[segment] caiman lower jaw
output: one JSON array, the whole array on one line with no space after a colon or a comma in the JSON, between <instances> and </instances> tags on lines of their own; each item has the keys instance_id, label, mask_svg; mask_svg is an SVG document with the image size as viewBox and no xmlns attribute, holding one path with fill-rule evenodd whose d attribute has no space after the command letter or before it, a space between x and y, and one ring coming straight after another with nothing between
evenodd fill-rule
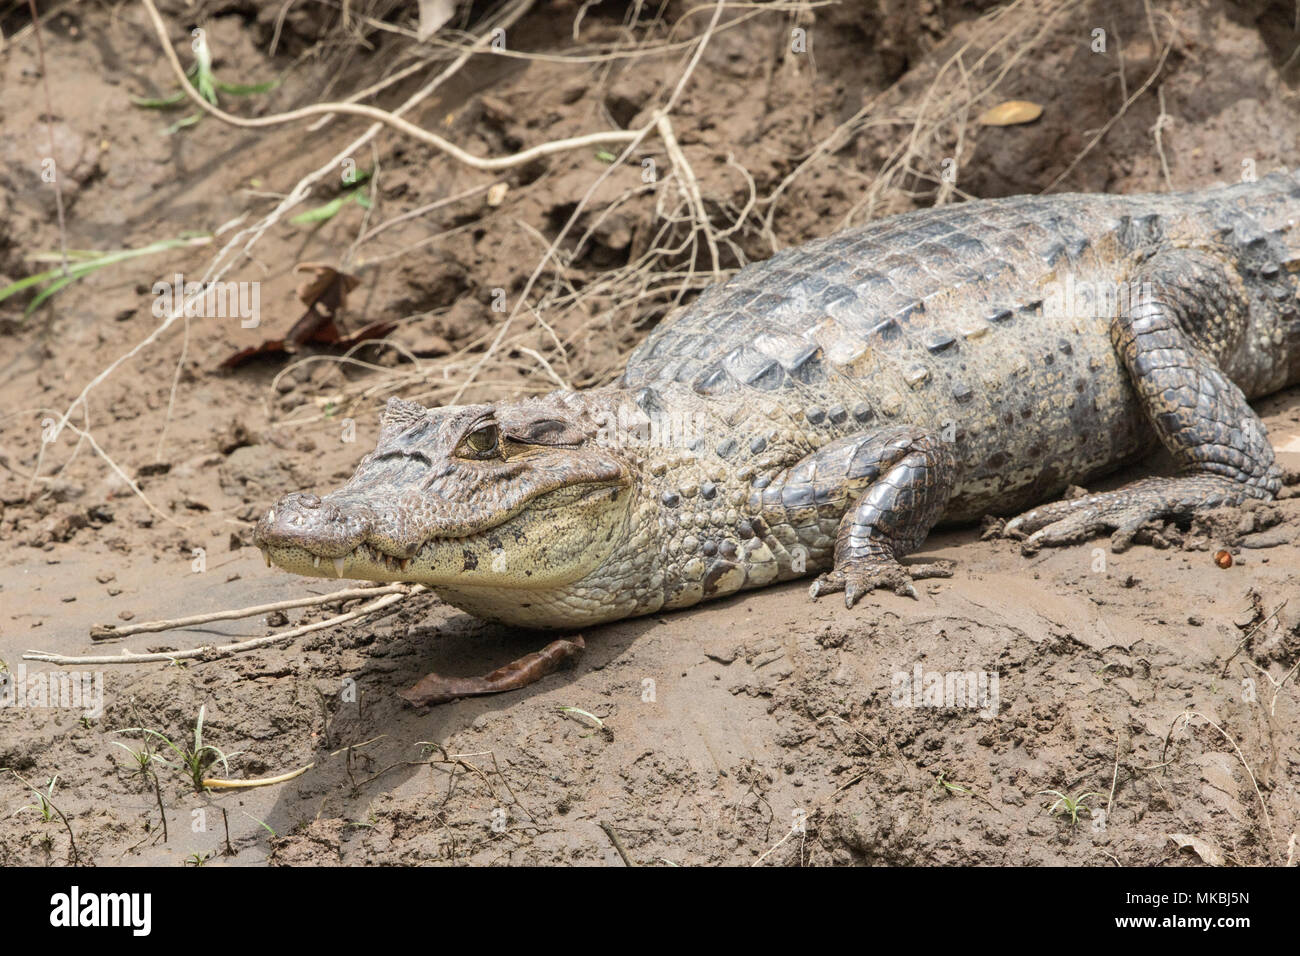
<instances>
[{"instance_id":1,"label":"caiman lower jaw","mask_svg":"<svg viewBox=\"0 0 1300 956\"><path fill-rule=\"evenodd\" d=\"M377 581L414 582L421 580L416 569L422 565L430 563L434 551L474 541L475 537L460 539L437 539L426 542L413 557L399 558L385 553L367 542L363 542L344 555L331 557L317 555L300 546L290 545L265 546L261 548L268 567L277 566L284 570L300 575Z\"/></svg>"},{"instance_id":2,"label":"caiman lower jaw","mask_svg":"<svg viewBox=\"0 0 1300 956\"><path fill-rule=\"evenodd\" d=\"M428 539L411 557L392 556L365 540L341 556L319 556L297 543L259 543L267 563L304 576L445 585L539 589L570 583L599 566L622 536L633 490L621 481L570 485L540 496L501 523L463 537Z\"/></svg>"},{"instance_id":3,"label":"caiman lower jaw","mask_svg":"<svg viewBox=\"0 0 1300 956\"><path fill-rule=\"evenodd\" d=\"M346 555L334 557L323 557L298 546L262 546L261 550L268 568L274 565L294 573L310 576L383 580L406 580L400 575L412 565L414 558L399 558L386 554L364 541ZM392 574L391 578L372 578L369 573L359 573L363 569Z\"/></svg>"}]
</instances>

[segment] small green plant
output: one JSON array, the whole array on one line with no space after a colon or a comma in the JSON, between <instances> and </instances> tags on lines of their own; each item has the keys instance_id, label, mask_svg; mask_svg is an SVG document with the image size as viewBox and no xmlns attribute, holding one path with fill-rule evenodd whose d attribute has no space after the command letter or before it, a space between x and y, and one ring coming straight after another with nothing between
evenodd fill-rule
<instances>
[{"instance_id":1,"label":"small green plant","mask_svg":"<svg viewBox=\"0 0 1300 956\"><path fill-rule=\"evenodd\" d=\"M258 818L253 816L245 811L241 810L242 813L269 833L273 837L277 837L278 835L274 829L264 821Z\"/></svg>"},{"instance_id":2,"label":"small green plant","mask_svg":"<svg viewBox=\"0 0 1300 956\"><path fill-rule=\"evenodd\" d=\"M940 771L938 775L937 782L946 789L949 793L960 794L972 793L969 789L954 783L950 783L945 780L947 771Z\"/></svg>"},{"instance_id":3,"label":"small green plant","mask_svg":"<svg viewBox=\"0 0 1300 956\"><path fill-rule=\"evenodd\" d=\"M133 764L132 773L147 776L152 770L151 764L155 761L166 763L154 753L147 745L141 750L136 750L119 741L110 741L121 748L129 754Z\"/></svg>"},{"instance_id":4,"label":"small green plant","mask_svg":"<svg viewBox=\"0 0 1300 956\"><path fill-rule=\"evenodd\" d=\"M73 282L86 277L98 270L120 262L176 248L203 245L212 241L209 234L188 233L177 239L161 240L140 248L108 251L86 250L68 250L66 256L68 261L66 273L62 264L64 254L56 252L39 252L28 257L29 261L41 263L59 262L58 266L16 281L0 289L0 301L29 288L38 288L38 293L25 308L24 317L29 316L54 295Z\"/></svg>"},{"instance_id":5,"label":"small green plant","mask_svg":"<svg viewBox=\"0 0 1300 956\"><path fill-rule=\"evenodd\" d=\"M229 774L229 759L238 756L241 751L228 755L215 746L203 742L203 724L205 717L205 704L200 709L195 725L193 747L180 747L158 731L142 727L126 728L114 732L127 733L140 733L159 740L177 755L176 762L170 761L156 754L147 754L127 749L134 757L142 770L151 762L156 760L167 766L182 770L190 778L196 791L204 790L203 783L207 769L215 763L220 763Z\"/></svg>"},{"instance_id":6,"label":"small green plant","mask_svg":"<svg viewBox=\"0 0 1300 956\"><path fill-rule=\"evenodd\" d=\"M39 813L45 822L51 822L56 815L63 824L69 836L69 850L73 865L79 865L80 860L74 834L66 815L52 802L57 781L57 774L49 780L47 787L43 791L27 780L13 768L0 768L9 772L25 787L37 795L37 803L19 808L10 816L16 816L24 810L32 810ZM52 852L53 843L52 838L48 832L40 838L39 843L47 853Z\"/></svg>"},{"instance_id":7,"label":"small green plant","mask_svg":"<svg viewBox=\"0 0 1300 956\"><path fill-rule=\"evenodd\" d=\"M1088 807L1085 801L1090 798L1103 796L1105 795L1097 792L1087 792L1071 797L1056 790L1039 791L1039 795L1051 795L1058 798L1047 811L1051 814L1062 813L1069 813L1071 825L1077 825L1079 811L1085 809L1092 815L1092 808Z\"/></svg>"},{"instance_id":8,"label":"small green plant","mask_svg":"<svg viewBox=\"0 0 1300 956\"><path fill-rule=\"evenodd\" d=\"M222 82L215 77L212 67L211 51L207 44L205 31L196 28L192 45L196 62L186 73L187 80L203 99L215 106L219 106L218 91L233 96L249 96L268 92L276 87L280 81L274 80L259 84L233 84ZM185 100L187 95L183 89L168 97L152 99L132 96L132 102L137 106L150 109L170 109ZM201 112L195 112L172 124L164 130L164 135L171 135L186 127L196 124L201 118Z\"/></svg>"},{"instance_id":9,"label":"small green plant","mask_svg":"<svg viewBox=\"0 0 1300 956\"><path fill-rule=\"evenodd\" d=\"M331 201L292 217L290 223L296 225L304 225L325 222L337 215L347 204L354 202L364 209L371 208L371 199L361 187L370 179L370 171L355 171L347 183L347 188Z\"/></svg>"},{"instance_id":10,"label":"small green plant","mask_svg":"<svg viewBox=\"0 0 1300 956\"><path fill-rule=\"evenodd\" d=\"M210 854L206 853L194 852L187 857L184 862L184 866L204 867L210 858Z\"/></svg>"},{"instance_id":11,"label":"small green plant","mask_svg":"<svg viewBox=\"0 0 1300 956\"><path fill-rule=\"evenodd\" d=\"M155 761L167 763L154 753L146 738L143 749L135 750L123 743L116 741L110 741L126 751L130 756L134 764L131 774L140 776L146 784L152 783L159 809L164 835L164 843L168 838L168 829L165 809L162 798L160 782L152 765Z\"/></svg>"},{"instance_id":12,"label":"small green plant","mask_svg":"<svg viewBox=\"0 0 1300 956\"><path fill-rule=\"evenodd\" d=\"M55 813L52 801L57 780L57 773L48 783L46 790L42 791L33 787L29 787L37 798L37 803L20 807L12 816L16 816L23 811L30 810L37 812L41 817L43 822L49 823L53 820Z\"/></svg>"},{"instance_id":13,"label":"small green plant","mask_svg":"<svg viewBox=\"0 0 1300 956\"><path fill-rule=\"evenodd\" d=\"M368 806L363 819L358 819L354 821L345 821L343 826L365 829L374 828L377 824L379 818L372 806Z\"/></svg>"}]
</instances>

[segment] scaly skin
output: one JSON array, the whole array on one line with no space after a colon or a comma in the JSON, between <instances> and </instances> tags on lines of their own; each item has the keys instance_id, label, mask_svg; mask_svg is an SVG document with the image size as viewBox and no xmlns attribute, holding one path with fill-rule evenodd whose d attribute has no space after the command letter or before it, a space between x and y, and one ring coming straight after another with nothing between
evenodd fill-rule
<instances>
[{"instance_id":1,"label":"scaly skin","mask_svg":"<svg viewBox=\"0 0 1300 956\"><path fill-rule=\"evenodd\" d=\"M323 498L290 494L261 519L254 539L273 563L299 574L427 582L447 601L480 617L533 627L566 628L658 611L820 571L811 593L845 590L848 604L875 586L913 594L911 578L952 573L941 564L903 565L898 560L920 546L933 525L1021 511L1131 461L1161 441L1182 468L1180 475L1038 508L1007 524L1028 551L1110 530L1121 548L1145 520L1276 494L1280 481L1264 427L1246 401L1300 381L1300 322L1295 271L1300 268L1300 179L1277 173L1259 181L1185 194L1126 197L1073 195L980 201L907 214L833 235L751 266L660 325L633 355L621 380L611 387L486 406L429 409L396 399L389 402L379 443L345 487ZM1090 282L1127 290L1116 303L1079 301Z\"/></svg>"}]
</instances>

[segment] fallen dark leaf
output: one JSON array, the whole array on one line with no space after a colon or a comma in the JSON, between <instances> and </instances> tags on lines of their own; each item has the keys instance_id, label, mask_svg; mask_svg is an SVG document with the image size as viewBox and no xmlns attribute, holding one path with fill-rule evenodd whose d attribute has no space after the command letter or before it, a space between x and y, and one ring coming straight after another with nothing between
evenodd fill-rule
<instances>
[{"instance_id":1,"label":"fallen dark leaf","mask_svg":"<svg viewBox=\"0 0 1300 956\"><path fill-rule=\"evenodd\" d=\"M360 284L360 280L354 276L340 272L328 265L321 263L299 263L294 270L300 273L309 272L313 274L298 286L297 296L308 309L287 334L287 340L297 345L313 342L332 344L341 342L345 338L335 321L345 308L347 295Z\"/></svg>"},{"instance_id":2,"label":"fallen dark leaf","mask_svg":"<svg viewBox=\"0 0 1300 956\"><path fill-rule=\"evenodd\" d=\"M340 330L341 314L345 311L347 295L360 284L360 279L322 263L299 263L294 271L312 273L298 287L297 296L307 309L283 338L266 340L257 346L243 349L226 358L219 367L224 370L236 368L256 357L282 358L291 355L302 345L316 344L347 348L360 342L384 337L396 327L396 322L382 321L371 323L353 334L345 334Z\"/></svg>"}]
</instances>

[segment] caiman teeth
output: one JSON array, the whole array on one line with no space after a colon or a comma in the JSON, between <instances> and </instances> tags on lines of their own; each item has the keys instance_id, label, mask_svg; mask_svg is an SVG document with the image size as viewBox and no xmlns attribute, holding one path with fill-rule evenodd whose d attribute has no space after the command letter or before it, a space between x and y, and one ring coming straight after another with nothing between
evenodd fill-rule
<instances>
[{"instance_id":1,"label":"caiman teeth","mask_svg":"<svg viewBox=\"0 0 1300 956\"><path fill-rule=\"evenodd\" d=\"M343 578L344 558L342 557L338 557L331 560L336 572L336 577Z\"/></svg>"},{"instance_id":2,"label":"caiman teeth","mask_svg":"<svg viewBox=\"0 0 1300 956\"><path fill-rule=\"evenodd\" d=\"M269 552L269 549L265 548L261 548L266 564L268 568L272 567L272 563Z\"/></svg>"},{"instance_id":3,"label":"caiman teeth","mask_svg":"<svg viewBox=\"0 0 1300 956\"><path fill-rule=\"evenodd\" d=\"M321 560L319 556L313 556L313 568L319 568Z\"/></svg>"}]
</instances>

